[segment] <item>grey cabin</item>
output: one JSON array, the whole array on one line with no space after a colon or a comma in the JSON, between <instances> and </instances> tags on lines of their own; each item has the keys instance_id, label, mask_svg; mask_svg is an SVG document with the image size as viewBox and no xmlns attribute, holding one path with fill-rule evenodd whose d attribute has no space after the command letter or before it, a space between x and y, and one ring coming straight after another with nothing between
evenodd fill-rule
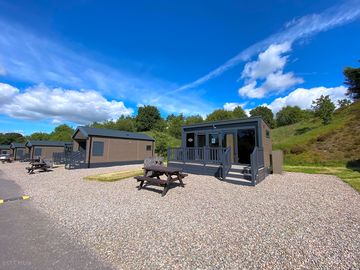
<instances>
[{"instance_id":1,"label":"grey cabin","mask_svg":"<svg viewBox=\"0 0 360 270\"><path fill-rule=\"evenodd\" d=\"M10 145L4 145L0 144L0 155L6 155L10 154Z\"/></svg>"},{"instance_id":2,"label":"grey cabin","mask_svg":"<svg viewBox=\"0 0 360 270\"><path fill-rule=\"evenodd\" d=\"M248 118L210 122L182 126L182 140L180 148L168 148L168 160L169 166L175 166L182 167L185 172L197 174L213 175L224 180L235 179L245 180L250 185L255 185L266 177L271 172L271 154L272 150L271 133L270 127L259 117L252 117Z\"/></svg>"}]
</instances>

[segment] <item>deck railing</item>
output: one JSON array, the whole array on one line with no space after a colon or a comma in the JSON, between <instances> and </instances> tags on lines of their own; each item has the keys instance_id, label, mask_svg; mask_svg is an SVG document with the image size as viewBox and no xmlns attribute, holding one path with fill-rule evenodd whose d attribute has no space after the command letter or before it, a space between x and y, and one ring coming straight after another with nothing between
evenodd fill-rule
<instances>
[{"instance_id":1,"label":"deck railing","mask_svg":"<svg viewBox=\"0 0 360 270\"><path fill-rule=\"evenodd\" d=\"M222 170L221 177L225 178L229 171L231 167L231 149L223 147L189 147L185 148L168 148L168 161L172 161L192 163L211 164L217 164L221 166Z\"/></svg>"},{"instance_id":2,"label":"deck railing","mask_svg":"<svg viewBox=\"0 0 360 270\"><path fill-rule=\"evenodd\" d=\"M86 152L84 151L77 151L73 152L67 152L65 156L65 168L67 169L71 169L80 168L85 166Z\"/></svg>"},{"instance_id":3,"label":"deck railing","mask_svg":"<svg viewBox=\"0 0 360 270\"><path fill-rule=\"evenodd\" d=\"M224 161L223 157L225 152L227 148L221 147L189 147L185 148L168 148L168 160L171 161L194 162L208 164L222 164Z\"/></svg>"},{"instance_id":4,"label":"deck railing","mask_svg":"<svg viewBox=\"0 0 360 270\"><path fill-rule=\"evenodd\" d=\"M251 167L252 181L253 185L255 185L264 178L262 174L264 173L264 152L263 148L259 147L255 147L250 157L251 163Z\"/></svg>"}]
</instances>

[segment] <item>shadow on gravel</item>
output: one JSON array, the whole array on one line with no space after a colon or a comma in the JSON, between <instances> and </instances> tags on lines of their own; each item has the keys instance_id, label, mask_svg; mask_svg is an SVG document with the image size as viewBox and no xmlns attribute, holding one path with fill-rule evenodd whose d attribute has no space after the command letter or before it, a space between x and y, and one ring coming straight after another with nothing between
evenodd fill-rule
<instances>
[{"instance_id":1,"label":"shadow on gravel","mask_svg":"<svg viewBox=\"0 0 360 270\"><path fill-rule=\"evenodd\" d=\"M220 181L224 182L237 185L246 186L252 186L254 185L250 182L246 180L222 180Z\"/></svg>"}]
</instances>

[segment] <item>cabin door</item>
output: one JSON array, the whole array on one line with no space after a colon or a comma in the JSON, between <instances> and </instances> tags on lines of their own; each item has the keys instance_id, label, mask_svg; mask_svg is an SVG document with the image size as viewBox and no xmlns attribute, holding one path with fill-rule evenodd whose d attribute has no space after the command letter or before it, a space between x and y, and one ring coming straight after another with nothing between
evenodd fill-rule
<instances>
[{"instance_id":1,"label":"cabin door","mask_svg":"<svg viewBox=\"0 0 360 270\"><path fill-rule=\"evenodd\" d=\"M232 163L236 163L237 158L235 157L237 156L236 139L235 139L236 137L235 132L231 132L229 133L225 133L223 139L223 147L230 147L231 149L231 161Z\"/></svg>"},{"instance_id":2,"label":"cabin door","mask_svg":"<svg viewBox=\"0 0 360 270\"><path fill-rule=\"evenodd\" d=\"M250 158L251 154L253 151L256 143L255 134L255 129L239 129L237 132L237 163L242 164L250 164Z\"/></svg>"}]
</instances>

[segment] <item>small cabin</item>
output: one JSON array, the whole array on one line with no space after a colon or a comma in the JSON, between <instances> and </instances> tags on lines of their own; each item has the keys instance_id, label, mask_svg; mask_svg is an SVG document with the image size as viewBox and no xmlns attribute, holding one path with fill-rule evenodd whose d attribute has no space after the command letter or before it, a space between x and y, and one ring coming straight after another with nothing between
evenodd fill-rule
<instances>
[{"instance_id":1,"label":"small cabin","mask_svg":"<svg viewBox=\"0 0 360 270\"><path fill-rule=\"evenodd\" d=\"M23 160L27 158L28 158L29 154L28 150L25 145L24 143L11 143L10 146L10 154L14 159L15 160Z\"/></svg>"},{"instance_id":2,"label":"small cabin","mask_svg":"<svg viewBox=\"0 0 360 270\"><path fill-rule=\"evenodd\" d=\"M225 180L230 178L241 179L247 179L254 185L264 179L271 172L271 154L272 150L271 133L270 127L259 117L251 117L240 119L208 122L190 125L186 125L182 127L182 140L180 148L172 148L168 149L168 158L169 166L181 166L185 172L200 174L213 175Z\"/></svg>"},{"instance_id":3,"label":"small cabin","mask_svg":"<svg viewBox=\"0 0 360 270\"><path fill-rule=\"evenodd\" d=\"M69 157L69 167L86 167L88 168L121 165L134 164L139 164L143 163L145 158L153 157L155 153L155 140L146 134L115 130L110 129L94 128L83 126L79 126L72 137L73 141L73 153L71 157Z\"/></svg>"},{"instance_id":4,"label":"small cabin","mask_svg":"<svg viewBox=\"0 0 360 270\"><path fill-rule=\"evenodd\" d=\"M10 153L10 145L0 145L0 155L9 155Z\"/></svg>"},{"instance_id":5,"label":"small cabin","mask_svg":"<svg viewBox=\"0 0 360 270\"><path fill-rule=\"evenodd\" d=\"M29 154L29 158L32 159L40 158L43 159L53 159L54 153L64 153L67 147L71 147L72 143L73 142L53 141L46 141L38 140L40 141L30 140L32 141L28 141L25 145Z\"/></svg>"}]
</instances>

